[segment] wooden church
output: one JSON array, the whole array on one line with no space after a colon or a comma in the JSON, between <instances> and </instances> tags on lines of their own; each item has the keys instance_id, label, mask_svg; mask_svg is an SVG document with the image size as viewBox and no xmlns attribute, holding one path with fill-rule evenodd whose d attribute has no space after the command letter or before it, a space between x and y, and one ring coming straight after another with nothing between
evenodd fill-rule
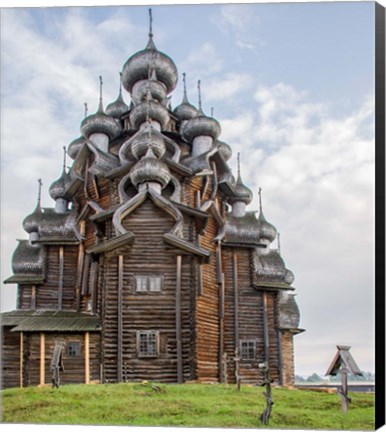
<instances>
[{"instance_id":1,"label":"wooden church","mask_svg":"<svg viewBox=\"0 0 386 432\"><path fill-rule=\"evenodd\" d=\"M150 24L149 38L146 48L133 54L122 67L121 84L130 95L131 101L127 106L120 90L118 98L104 108L102 98L102 81L99 107L96 113L85 117L80 126L81 136L68 145L67 153L74 161L68 171L65 164L60 176L48 189L55 204L54 208L43 208L40 203L41 181L36 209L23 220L23 228L29 235L28 240L19 240L12 259L13 275L3 282L18 285L16 310L1 313L2 338L1 381L3 388L20 386L49 385L60 376L60 383L114 383L146 380L160 382L234 382L238 376L242 383L261 383L259 364L267 361L274 383L290 387L294 380L293 337L299 332L299 311L294 298L293 275L287 268L278 250L270 247L278 232L264 217L261 202L259 211L247 211L253 194L242 182L240 171L234 177L228 164L233 152L228 144L219 140L221 129L219 122L202 111L200 90L198 108L188 101L184 76L184 95L181 103L172 110L170 96L177 84L178 72L173 60L156 48Z\"/></svg>"}]
</instances>

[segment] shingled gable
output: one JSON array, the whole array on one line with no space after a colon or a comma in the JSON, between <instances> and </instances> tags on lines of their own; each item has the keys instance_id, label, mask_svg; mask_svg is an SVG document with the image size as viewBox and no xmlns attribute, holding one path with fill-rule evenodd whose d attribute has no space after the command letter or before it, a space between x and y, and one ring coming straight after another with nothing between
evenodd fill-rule
<instances>
[{"instance_id":1,"label":"shingled gable","mask_svg":"<svg viewBox=\"0 0 386 432\"><path fill-rule=\"evenodd\" d=\"M349 351L351 347L347 346L337 345L338 350L329 367L325 375L331 375L335 376L339 371L343 364L351 374L359 376L363 375L350 352Z\"/></svg>"}]
</instances>

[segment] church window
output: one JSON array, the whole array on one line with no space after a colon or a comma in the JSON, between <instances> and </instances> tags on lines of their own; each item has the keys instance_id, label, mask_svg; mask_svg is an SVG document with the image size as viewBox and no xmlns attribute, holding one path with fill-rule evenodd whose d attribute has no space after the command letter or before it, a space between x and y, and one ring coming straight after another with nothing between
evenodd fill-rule
<instances>
[{"instance_id":1,"label":"church window","mask_svg":"<svg viewBox=\"0 0 386 432\"><path fill-rule=\"evenodd\" d=\"M136 276L135 279L135 288L136 292L161 292L162 288L162 276L157 275L153 275L151 276Z\"/></svg>"},{"instance_id":2,"label":"church window","mask_svg":"<svg viewBox=\"0 0 386 432\"><path fill-rule=\"evenodd\" d=\"M244 340L240 342L240 349L241 359L244 360L255 360L256 356L256 341L252 340Z\"/></svg>"},{"instance_id":3,"label":"church window","mask_svg":"<svg viewBox=\"0 0 386 432\"><path fill-rule=\"evenodd\" d=\"M159 339L157 331L137 331L137 349L139 357L157 357L158 353Z\"/></svg>"},{"instance_id":4,"label":"church window","mask_svg":"<svg viewBox=\"0 0 386 432\"><path fill-rule=\"evenodd\" d=\"M69 341L68 344L68 356L72 357L79 356L80 356L80 342L76 341Z\"/></svg>"}]
</instances>

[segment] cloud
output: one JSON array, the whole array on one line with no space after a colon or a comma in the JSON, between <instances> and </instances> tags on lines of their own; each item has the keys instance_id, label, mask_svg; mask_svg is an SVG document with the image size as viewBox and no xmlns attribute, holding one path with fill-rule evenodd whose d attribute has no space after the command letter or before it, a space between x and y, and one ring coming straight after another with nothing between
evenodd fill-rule
<instances>
[{"instance_id":1,"label":"cloud","mask_svg":"<svg viewBox=\"0 0 386 432\"><path fill-rule=\"evenodd\" d=\"M253 82L253 80L251 76L245 73L227 73L222 76L224 77L211 79L208 83L204 83L205 85L205 93L204 91L205 98L211 101L219 101L226 100L238 95L241 92L245 92L249 90Z\"/></svg>"},{"instance_id":2,"label":"cloud","mask_svg":"<svg viewBox=\"0 0 386 432\"><path fill-rule=\"evenodd\" d=\"M308 101L307 94L282 83L271 86L259 86L255 92L256 108L223 121L223 139L232 143L234 152L241 151L242 171L243 179L256 193L251 207L257 208L257 188L263 187L263 203L265 215L281 232L282 253L289 267L296 275L297 298L302 316L301 325L308 329L305 334L297 337L298 365L301 370L307 370L312 363L313 371L323 372L326 344L330 343L332 357L336 343L354 343L358 353L358 362L371 371L374 357L374 351L372 323L374 318L374 280L373 276L374 260L374 104L372 98L365 100L360 108L339 118L331 115L328 105ZM323 344L314 341L325 340Z\"/></svg>"},{"instance_id":3,"label":"cloud","mask_svg":"<svg viewBox=\"0 0 386 432\"><path fill-rule=\"evenodd\" d=\"M254 6L246 5L229 4L221 7L219 15L214 18L214 22L224 33L231 34L234 39L237 46L242 49L248 49L257 52L257 48L265 46L265 42L256 36L256 28L259 24L259 19L256 15Z\"/></svg>"}]
</instances>

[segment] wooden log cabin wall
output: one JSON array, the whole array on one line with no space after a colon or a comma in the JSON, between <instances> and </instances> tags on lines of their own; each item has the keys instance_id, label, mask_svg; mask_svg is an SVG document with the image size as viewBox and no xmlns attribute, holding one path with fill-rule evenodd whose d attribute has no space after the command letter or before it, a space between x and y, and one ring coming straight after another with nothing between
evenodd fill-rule
<instances>
[{"instance_id":1,"label":"wooden log cabin wall","mask_svg":"<svg viewBox=\"0 0 386 432\"><path fill-rule=\"evenodd\" d=\"M172 59L156 49L151 35L146 48L130 57L123 66L121 84L131 97L130 106L124 102L121 86L117 100L104 107L102 97L97 111L81 121L81 136L72 142L65 153L62 173L48 190L55 203L54 208L42 208L40 179L37 207L22 221L29 240L20 240L12 258L13 274L4 283L18 284L17 309L2 314L2 387L50 385L54 368L58 368L62 384L99 382L108 383L148 380L163 382L224 382L226 369L228 382L236 382L236 372L243 383L260 383L259 363L267 362L275 383L290 386L294 378L293 336L299 332L299 311L294 298L293 275L286 267L279 251L272 247L278 232L264 217L259 189L259 211L247 211L254 194L242 182L239 159L237 177L233 176L228 162L232 156L231 146L218 139L221 129L219 122L203 113L200 94L198 108L189 102L183 75L184 95L181 103L172 110L169 98L177 83L177 69ZM68 171L66 160L66 152L74 160Z\"/></svg>"}]
</instances>

